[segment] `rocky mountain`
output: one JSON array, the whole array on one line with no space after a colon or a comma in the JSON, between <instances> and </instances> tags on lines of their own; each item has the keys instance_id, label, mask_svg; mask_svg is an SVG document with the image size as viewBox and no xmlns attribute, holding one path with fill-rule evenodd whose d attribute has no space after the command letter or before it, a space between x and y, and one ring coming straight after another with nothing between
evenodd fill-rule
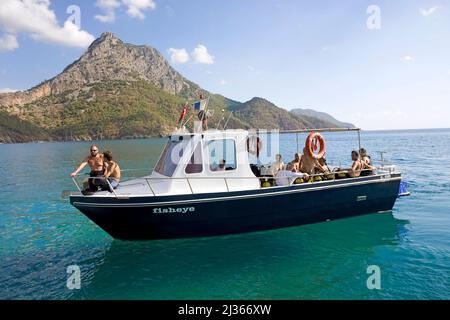
<instances>
[{"instance_id":1,"label":"rocky mountain","mask_svg":"<svg viewBox=\"0 0 450 320\"><path fill-rule=\"evenodd\" d=\"M104 33L101 37L94 41L84 54L55 77L23 92L0 94L0 142L18 142L42 140L86 140L108 138L136 138L165 135L173 130L184 103L197 97L201 93L210 97L210 109L214 112L210 123L218 123L220 119L230 114L228 128L267 128L292 129L336 126L326 120L313 117L293 114L261 98L255 98L243 103L218 95L209 93L184 77L174 69L156 49L146 46L139 46L125 43L111 33Z\"/></svg>"},{"instance_id":2,"label":"rocky mountain","mask_svg":"<svg viewBox=\"0 0 450 320\"><path fill-rule=\"evenodd\" d=\"M9 93L0 95L0 106L10 107L32 103L37 100L44 97L61 94L68 91L79 90L87 86L104 81L136 81L141 80L146 81L167 92L174 94L188 97L195 94L199 87L185 78L169 65L166 59L156 49L146 46L140 46L124 43L112 33L106 32L93 42L85 53L76 61L64 69L62 73L50 80L44 82L31 89L24 92Z\"/></svg>"},{"instance_id":3,"label":"rocky mountain","mask_svg":"<svg viewBox=\"0 0 450 320\"><path fill-rule=\"evenodd\" d=\"M324 112L320 112L310 109L304 109L298 108L296 109L292 109L291 112L292 113L297 116L305 118L311 118L322 121L328 124L331 124L333 127L338 128L344 127L345 128L355 128L354 124L342 122L336 119L330 115Z\"/></svg>"}]
</instances>

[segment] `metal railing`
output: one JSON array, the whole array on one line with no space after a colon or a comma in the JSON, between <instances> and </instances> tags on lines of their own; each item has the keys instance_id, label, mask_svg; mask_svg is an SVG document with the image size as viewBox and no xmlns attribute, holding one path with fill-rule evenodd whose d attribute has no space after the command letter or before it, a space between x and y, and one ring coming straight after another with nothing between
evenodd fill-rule
<instances>
[{"instance_id":1,"label":"metal railing","mask_svg":"<svg viewBox=\"0 0 450 320\"><path fill-rule=\"evenodd\" d=\"M259 189L278 188L309 183L317 183L348 179L355 179L366 178L372 176L380 176L381 178L385 178L395 172L395 166L384 166L371 169L358 170L359 173L366 171L370 171L372 174L365 176L358 175L353 177L349 175L349 170L343 170L314 174L307 174L296 176L277 177L275 176L262 176L258 177L254 176L248 177L168 177L141 177L133 178L127 181L138 180L144 180L150 191L153 196L157 196L156 188L152 185L152 181L162 181L166 180L175 181L179 181L183 180L187 182L191 194L195 194L191 181L210 180L223 180L226 188L226 192L231 192L229 182L235 180L253 180L257 179L259 182ZM104 177L88 177L85 179L99 180L106 182L113 195L117 198L127 198L127 195L119 195L112 186L108 179ZM72 180L79 192L83 191L75 177L72 177ZM278 180L288 180L288 185L282 185L272 184ZM270 186L263 187L264 182L269 182ZM295 182L299 179L303 180L303 182L297 183Z\"/></svg>"}]
</instances>

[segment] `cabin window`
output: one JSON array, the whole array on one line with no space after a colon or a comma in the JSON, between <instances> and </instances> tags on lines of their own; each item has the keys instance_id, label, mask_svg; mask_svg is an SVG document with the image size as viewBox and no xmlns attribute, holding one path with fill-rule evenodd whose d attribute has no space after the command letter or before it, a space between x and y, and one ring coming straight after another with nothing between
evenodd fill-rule
<instances>
[{"instance_id":1,"label":"cabin window","mask_svg":"<svg viewBox=\"0 0 450 320\"><path fill-rule=\"evenodd\" d=\"M201 142L197 143L197 144L195 149L188 164L186 165L185 172L186 174L190 174L201 173L203 170L203 166L202 153Z\"/></svg>"},{"instance_id":2,"label":"cabin window","mask_svg":"<svg viewBox=\"0 0 450 320\"><path fill-rule=\"evenodd\" d=\"M236 155L236 148L235 141L231 139L221 139L219 140L213 140L208 143L209 157L209 164L210 170L215 172L220 171L227 171L236 170L237 166Z\"/></svg>"},{"instance_id":3,"label":"cabin window","mask_svg":"<svg viewBox=\"0 0 450 320\"><path fill-rule=\"evenodd\" d=\"M169 141L166 145L162 154L154 170L156 172L168 177L172 177L174 173L178 163L183 155L183 145L181 141Z\"/></svg>"}]
</instances>

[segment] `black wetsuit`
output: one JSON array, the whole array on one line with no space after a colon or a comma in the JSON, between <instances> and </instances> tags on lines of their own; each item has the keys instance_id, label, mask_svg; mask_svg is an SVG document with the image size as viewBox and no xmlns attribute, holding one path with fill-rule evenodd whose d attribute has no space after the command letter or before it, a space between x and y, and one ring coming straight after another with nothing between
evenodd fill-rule
<instances>
[{"instance_id":1,"label":"black wetsuit","mask_svg":"<svg viewBox=\"0 0 450 320\"><path fill-rule=\"evenodd\" d=\"M101 182L101 179L90 179L88 180L89 186L89 191L94 192L98 191L99 186ZM97 177L95 178L101 177L104 175L104 171L91 171L90 173L90 177Z\"/></svg>"}]
</instances>

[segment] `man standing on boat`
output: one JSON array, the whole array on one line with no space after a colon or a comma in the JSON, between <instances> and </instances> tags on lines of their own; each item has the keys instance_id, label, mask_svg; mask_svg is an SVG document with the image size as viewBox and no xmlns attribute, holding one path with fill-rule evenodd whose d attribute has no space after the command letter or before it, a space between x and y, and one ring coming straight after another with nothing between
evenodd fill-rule
<instances>
[{"instance_id":1,"label":"man standing on boat","mask_svg":"<svg viewBox=\"0 0 450 320\"><path fill-rule=\"evenodd\" d=\"M322 165L319 161L319 160L314 158L310 155L305 147L303 150L303 156L301 157L300 172L306 173L309 174L315 174L317 170L319 173L324 173L328 171L328 169L326 165Z\"/></svg>"},{"instance_id":2,"label":"man standing on boat","mask_svg":"<svg viewBox=\"0 0 450 320\"><path fill-rule=\"evenodd\" d=\"M101 177L104 175L104 158L103 154L99 153L99 148L95 145L90 146L90 155L86 157L76 170L71 175L71 177L75 177L87 164L91 167L90 178ZM96 179L89 179L88 182L89 187L89 191L93 192L98 190L98 185Z\"/></svg>"}]
</instances>

